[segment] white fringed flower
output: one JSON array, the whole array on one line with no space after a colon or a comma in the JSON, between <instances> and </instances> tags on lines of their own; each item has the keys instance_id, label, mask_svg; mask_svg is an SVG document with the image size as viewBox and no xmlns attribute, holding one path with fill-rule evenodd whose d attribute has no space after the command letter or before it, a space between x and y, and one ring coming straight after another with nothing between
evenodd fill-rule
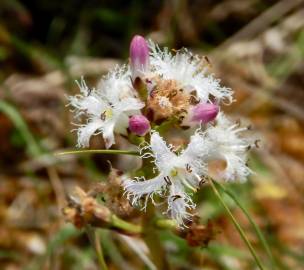
<instances>
[{"instance_id":1,"label":"white fringed flower","mask_svg":"<svg viewBox=\"0 0 304 270\"><path fill-rule=\"evenodd\" d=\"M211 97L213 97L218 101L225 100L229 103L233 101L232 95L233 93L231 89L221 86L219 80L210 75L206 75L206 69L202 67L202 59L198 56L191 53L185 49L177 51L175 55L169 52L168 48L161 50L158 45L149 40L150 50L150 68L151 72L160 76L165 79L174 80L178 82L183 89L190 92L195 91L201 102L212 102Z\"/></svg>"},{"instance_id":2,"label":"white fringed flower","mask_svg":"<svg viewBox=\"0 0 304 270\"><path fill-rule=\"evenodd\" d=\"M239 123L233 123L225 117L224 113L219 113L216 119L216 126L211 126L206 130L204 134L205 140L210 142L212 146L209 152L208 160L222 159L226 161L226 167L221 176L227 181L231 181L238 180L242 182L246 180L247 176L253 172L246 166L247 160L247 153L252 145L250 141L239 134L249 129L246 127L239 127Z\"/></svg>"},{"instance_id":3,"label":"white fringed flower","mask_svg":"<svg viewBox=\"0 0 304 270\"><path fill-rule=\"evenodd\" d=\"M204 143L202 137L197 133L191 137L189 145L181 154L177 155L172 149L171 145L167 146L165 142L157 132L152 132L150 144L142 149L142 151L150 150L151 152L145 152L142 157L145 158L150 157L154 157L154 162L159 173L156 177L148 180L142 177L134 180L126 179L123 181L123 185L129 198L133 204L137 204L142 197L146 198L143 207L145 209L149 197L154 203L153 196L156 194L167 198L168 208L167 212L172 218L176 220L179 225L183 225L183 221L191 218L190 210L195 208L195 204L185 190L196 192L201 183L201 176L206 173L206 166L202 161L208 153L208 143Z\"/></svg>"},{"instance_id":4,"label":"white fringed flower","mask_svg":"<svg viewBox=\"0 0 304 270\"><path fill-rule=\"evenodd\" d=\"M75 108L76 113L76 117L85 116L87 117L87 124L79 124L78 133L78 147L88 147L92 135L102 134L105 141L106 148L108 148L115 143L114 135L114 131L118 133L124 134L128 125L128 116L140 113L137 111L145 105L135 97L130 80L130 71L124 67L120 68L116 68L103 78L96 89L89 89L83 79L78 83L81 94L69 97L70 105Z\"/></svg>"}]
</instances>

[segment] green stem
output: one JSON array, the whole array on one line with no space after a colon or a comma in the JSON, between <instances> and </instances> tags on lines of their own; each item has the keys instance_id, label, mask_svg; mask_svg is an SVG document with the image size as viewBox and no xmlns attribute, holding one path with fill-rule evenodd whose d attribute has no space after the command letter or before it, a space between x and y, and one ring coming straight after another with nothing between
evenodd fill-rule
<instances>
[{"instance_id":1,"label":"green stem","mask_svg":"<svg viewBox=\"0 0 304 270\"><path fill-rule=\"evenodd\" d=\"M131 155L138 156L141 154L137 151L122 150L100 149L90 149L88 150L73 150L56 153L54 154L58 156L62 155L77 154L114 154Z\"/></svg>"},{"instance_id":2,"label":"green stem","mask_svg":"<svg viewBox=\"0 0 304 270\"><path fill-rule=\"evenodd\" d=\"M160 239L158 232L155 227L154 225L155 219L155 211L154 207L150 202L147 206L146 213L144 214L142 227L143 225L143 239L148 247L154 264L155 264L158 270L168 270L169 266L167 261L165 252Z\"/></svg>"},{"instance_id":3,"label":"green stem","mask_svg":"<svg viewBox=\"0 0 304 270\"><path fill-rule=\"evenodd\" d=\"M120 230L125 231L131 234L138 234L142 233L142 226L138 225L132 224L121 219L115 215L112 215L111 220L111 228Z\"/></svg>"},{"instance_id":4,"label":"green stem","mask_svg":"<svg viewBox=\"0 0 304 270\"><path fill-rule=\"evenodd\" d=\"M229 216L240 235L243 240L247 246L251 253L254 259L260 270L264 270L265 269L259 259L253 247L246 236L245 233L233 215L228 206L227 206L219 192L213 182L212 179L208 178L208 180L211 186L214 193L217 197Z\"/></svg>"},{"instance_id":5,"label":"green stem","mask_svg":"<svg viewBox=\"0 0 304 270\"><path fill-rule=\"evenodd\" d=\"M175 220L167 219L158 219L157 221L156 219L155 226L159 229L168 229L175 230L177 228L177 224Z\"/></svg>"},{"instance_id":6,"label":"green stem","mask_svg":"<svg viewBox=\"0 0 304 270\"><path fill-rule=\"evenodd\" d=\"M259 227L251 217L247 210L245 208L240 202L237 198L237 196L230 190L224 187L222 184L212 180L215 185L217 186L232 199L241 210L247 218L251 225L254 229L258 237L268 256L271 262L273 269L273 265L275 265L275 262L272 253L268 244L264 236Z\"/></svg>"},{"instance_id":7,"label":"green stem","mask_svg":"<svg viewBox=\"0 0 304 270\"><path fill-rule=\"evenodd\" d=\"M108 270L108 268L105 261L100 243L100 242L97 231L93 228L89 226L86 226L86 231L91 244L95 250L100 270Z\"/></svg>"}]
</instances>

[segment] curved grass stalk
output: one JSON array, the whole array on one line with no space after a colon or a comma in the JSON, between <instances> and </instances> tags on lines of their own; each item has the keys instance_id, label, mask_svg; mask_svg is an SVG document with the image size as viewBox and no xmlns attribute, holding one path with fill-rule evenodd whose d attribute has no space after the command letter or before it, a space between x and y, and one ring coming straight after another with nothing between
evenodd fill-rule
<instances>
[{"instance_id":1,"label":"curved grass stalk","mask_svg":"<svg viewBox=\"0 0 304 270\"><path fill-rule=\"evenodd\" d=\"M212 180L215 185L217 186L232 199L241 210L247 218L251 225L254 229L259 239L269 258L272 265L272 269L274 267L275 263L271 250L264 236L259 227L252 218L249 213L245 208L240 202L237 198L237 196L230 190L224 187L222 184Z\"/></svg>"},{"instance_id":2,"label":"curved grass stalk","mask_svg":"<svg viewBox=\"0 0 304 270\"><path fill-rule=\"evenodd\" d=\"M19 131L21 136L22 136L27 145L28 154L32 156L32 157L36 157L39 156L42 152L40 147L31 133L27 125L18 111L14 106L9 103L2 100L0 100L0 111L7 115L14 124Z\"/></svg>"},{"instance_id":3,"label":"curved grass stalk","mask_svg":"<svg viewBox=\"0 0 304 270\"><path fill-rule=\"evenodd\" d=\"M57 156L73 154L113 154L120 155L118 154L127 155L140 156L140 153L137 151L121 150L103 149L89 149L85 150L75 150L67 151L56 153L54 154Z\"/></svg>"},{"instance_id":4,"label":"curved grass stalk","mask_svg":"<svg viewBox=\"0 0 304 270\"><path fill-rule=\"evenodd\" d=\"M245 233L240 225L235 218L227 205L223 199L221 195L215 185L212 179L208 178L208 180L211 186L214 193L219 200L222 205L229 216L240 235L244 242L247 246L255 261L260 270L265 270L265 269L257 255L253 247L245 234Z\"/></svg>"},{"instance_id":5,"label":"curved grass stalk","mask_svg":"<svg viewBox=\"0 0 304 270\"><path fill-rule=\"evenodd\" d=\"M91 244L94 249L96 253L97 258L100 269L101 270L108 270L108 268L105 261L100 242L97 231L93 228L87 225L85 229Z\"/></svg>"}]
</instances>

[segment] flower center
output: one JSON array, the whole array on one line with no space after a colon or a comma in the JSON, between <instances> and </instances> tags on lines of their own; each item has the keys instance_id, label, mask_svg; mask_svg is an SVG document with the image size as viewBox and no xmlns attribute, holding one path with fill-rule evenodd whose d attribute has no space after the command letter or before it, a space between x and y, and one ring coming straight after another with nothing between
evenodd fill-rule
<instances>
[{"instance_id":1,"label":"flower center","mask_svg":"<svg viewBox=\"0 0 304 270\"><path fill-rule=\"evenodd\" d=\"M189 183L185 177L183 170L181 170L178 168L173 167L175 168L171 169L170 174L171 177L177 177L178 175L179 180L187 187L194 192L197 192L197 188L195 187L190 183ZM190 168L191 169L190 165L187 164L186 169L188 172L189 173L193 171L192 170L189 172Z\"/></svg>"},{"instance_id":2,"label":"flower center","mask_svg":"<svg viewBox=\"0 0 304 270\"><path fill-rule=\"evenodd\" d=\"M105 121L104 120L112 118L113 114L113 110L109 108L110 109L106 109L101 115L101 120Z\"/></svg>"},{"instance_id":3,"label":"flower center","mask_svg":"<svg viewBox=\"0 0 304 270\"><path fill-rule=\"evenodd\" d=\"M111 109L107 109L105 112L106 119L107 118L112 118L113 114L113 110Z\"/></svg>"},{"instance_id":4,"label":"flower center","mask_svg":"<svg viewBox=\"0 0 304 270\"><path fill-rule=\"evenodd\" d=\"M178 172L176 168L172 169L170 172L170 176L174 177L178 175Z\"/></svg>"}]
</instances>

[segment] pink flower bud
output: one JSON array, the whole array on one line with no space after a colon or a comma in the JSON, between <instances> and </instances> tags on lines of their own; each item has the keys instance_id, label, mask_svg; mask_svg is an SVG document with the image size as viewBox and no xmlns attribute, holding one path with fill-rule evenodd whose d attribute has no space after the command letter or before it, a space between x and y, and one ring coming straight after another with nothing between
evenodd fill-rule
<instances>
[{"instance_id":1,"label":"pink flower bud","mask_svg":"<svg viewBox=\"0 0 304 270\"><path fill-rule=\"evenodd\" d=\"M149 65L149 50L148 45L146 41L142 36L137 35L133 37L133 38L130 45L130 63L132 75L133 80L137 78L135 77L140 77L141 74L148 69Z\"/></svg>"},{"instance_id":2,"label":"pink flower bud","mask_svg":"<svg viewBox=\"0 0 304 270\"><path fill-rule=\"evenodd\" d=\"M219 111L219 106L215 104L209 103L200 103L198 104L192 108L191 115L191 121L206 123L207 123L215 119Z\"/></svg>"},{"instance_id":3,"label":"pink flower bud","mask_svg":"<svg viewBox=\"0 0 304 270\"><path fill-rule=\"evenodd\" d=\"M129 118L129 127L130 131L137 135L142 136L144 136L150 129L150 123L148 119L145 116L141 115L134 115Z\"/></svg>"}]
</instances>

